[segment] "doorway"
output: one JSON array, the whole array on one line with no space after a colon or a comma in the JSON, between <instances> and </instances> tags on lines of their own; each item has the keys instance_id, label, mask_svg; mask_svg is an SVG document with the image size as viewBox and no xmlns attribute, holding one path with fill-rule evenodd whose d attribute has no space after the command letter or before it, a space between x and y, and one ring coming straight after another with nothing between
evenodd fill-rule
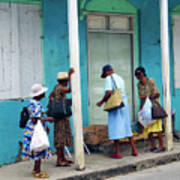
<instances>
[{"instance_id":1,"label":"doorway","mask_svg":"<svg viewBox=\"0 0 180 180\"><path fill-rule=\"evenodd\" d=\"M133 16L129 15L101 14L89 14L87 18L88 40L88 67L89 103L90 124L107 124L107 113L103 111L103 109L96 106L97 101L102 99L102 97L104 94L104 87L105 81L100 77L103 66L107 64L111 64L115 72L121 76L125 80L126 94L128 99L130 110L131 115L134 120L135 114L135 109L134 94L135 96L134 87L134 79L133 75L134 69L134 59L133 36L134 32L133 27Z\"/></svg>"}]
</instances>

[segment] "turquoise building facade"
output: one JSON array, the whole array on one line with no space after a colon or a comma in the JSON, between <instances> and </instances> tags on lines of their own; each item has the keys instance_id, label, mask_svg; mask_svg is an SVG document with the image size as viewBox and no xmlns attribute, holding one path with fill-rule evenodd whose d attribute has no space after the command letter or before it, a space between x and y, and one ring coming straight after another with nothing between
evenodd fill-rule
<instances>
[{"instance_id":1,"label":"turquoise building facade","mask_svg":"<svg viewBox=\"0 0 180 180\"><path fill-rule=\"evenodd\" d=\"M43 100L43 104L46 105L48 101L48 95L56 83L56 76L58 71L68 71L69 67L69 49L67 7L67 0L42 0L42 13L43 49L42 53L44 85L49 88L46 99ZM142 1L136 0L128 0L123 3L127 2L132 5L133 9L136 9L137 15L137 37L136 42L138 46L136 49L136 66L141 65L147 69L147 73L149 77L153 77L155 79L161 94L161 101L163 101L162 92L162 76L161 59L160 36L160 15L159 0L146 0ZM23 101L19 100L5 100L0 102L0 165L11 163L15 161L19 151L19 141L22 141L23 137L23 130L19 128L19 118L20 112L23 106L27 105L28 100ZM80 53L80 63L81 85L82 107L83 126L88 126L90 123L88 101L89 103L88 78L88 67L87 34L87 24L86 13L96 7L94 11L98 12L98 7L101 14L103 10L99 6L107 0L88 0L83 3L79 1L79 31ZM171 16L171 12L180 4L180 0L169 0L169 22L170 51L171 57L170 61L171 69L171 91L172 109L176 109L176 129L180 130L180 112L178 109L180 102L180 89L174 87L174 81L173 74L174 70L173 55ZM119 5L121 0L111 0L111 12L104 7L104 13L111 13L115 12L114 5ZM53 125L50 124L51 129L50 138L51 143L53 146ZM16 3L20 3L24 1L11 1ZM93 3L100 4L94 7ZM127 9L128 8L124 7L124 14ZM99 67L99 74L101 71L101 67ZM71 118L71 124L74 122ZM10 1L3 1L1 2L10 2Z\"/></svg>"}]
</instances>

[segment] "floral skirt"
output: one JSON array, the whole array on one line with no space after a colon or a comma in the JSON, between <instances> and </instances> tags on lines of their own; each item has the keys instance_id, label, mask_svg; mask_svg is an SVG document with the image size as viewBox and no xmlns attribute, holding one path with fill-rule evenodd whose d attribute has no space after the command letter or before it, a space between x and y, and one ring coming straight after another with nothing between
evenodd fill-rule
<instances>
[{"instance_id":1,"label":"floral skirt","mask_svg":"<svg viewBox=\"0 0 180 180\"><path fill-rule=\"evenodd\" d=\"M21 154L23 159L26 160L33 159L31 160L47 159L51 156L51 152L50 148L47 149L39 152L35 152L30 150L30 145L34 130L35 125L31 122L28 122L25 129L24 138L23 145L23 149Z\"/></svg>"},{"instance_id":2,"label":"floral skirt","mask_svg":"<svg viewBox=\"0 0 180 180\"><path fill-rule=\"evenodd\" d=\"M57 148L65 146L71 146L73 145L72 138L72 134L69 121L69 118L65 118L61 119L56 119L54 123L54 147Z\"/></svg>"}]
</instances>

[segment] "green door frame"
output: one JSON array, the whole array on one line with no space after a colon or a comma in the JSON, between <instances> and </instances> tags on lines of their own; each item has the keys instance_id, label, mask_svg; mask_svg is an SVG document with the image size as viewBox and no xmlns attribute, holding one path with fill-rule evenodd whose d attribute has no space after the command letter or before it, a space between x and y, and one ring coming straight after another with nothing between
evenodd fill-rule
<instances>
[{"instance_id":1,"label":"green door frame","mask_svg":"<svg viewBox=\"0 0 180 180\"><path fill-rule=\"evenodd\" d=\"M134 20L133 22L134 30L132 41L133 41L133 69L134 67L132 75L134 72L135 68L139 66L139 44L138 25L138 9L126 0L120 0L122 1L117 0L113 0L109 1L105 0L91 0L88 4L84 3L85 6L84 7L82 3L81 5L80 8L80 19L82 20L86 14L90 13L91 14L96 13L100 14L100 13L104 14L109 14L128 15L132 15ZM137 106L139 106L139 101L140 100L136 99L137 95L137 93L135 85L136 80L134 76L132 77L133 81L134 101L133 107L135 107L135 116L137 116ZM135 117L134 117L135 119L137 118Z\"/></svg>"}]
</instances>

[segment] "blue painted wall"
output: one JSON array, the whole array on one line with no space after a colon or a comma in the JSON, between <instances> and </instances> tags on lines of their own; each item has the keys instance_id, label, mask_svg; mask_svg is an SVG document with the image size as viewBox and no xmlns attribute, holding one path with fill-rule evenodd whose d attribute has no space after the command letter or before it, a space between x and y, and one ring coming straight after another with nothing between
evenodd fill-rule
<instances>
[{"instance_id":1,"label":"blue painted wall","mask_svg":"<svg viewBox=\"0 0 180 180\"><path fill-rule=\"evenodd\" d=\"M43 20L44 42L44 75L45 73L44 82L49 89L48 95L56 83L56 74L60 71L67 71L69 67L69 50L68 35L67 12L67 0L43 0ZM139 9L139 30L140 58L139 60L143 66L147 69L147 74L155 79L162 95L161 61L160 41L160 29L159 6L159 0L147 0L143 1L137 0L128 0ZM15 101L8 101L4 102L0 102L0 165L12 162L14 162L19 148L18 141L23 139L23 130L18 128L19 118L19 113L23 105L27 104L27 102ZM82 97L83 123L84 126L88 125L88 107L87 68L87 57L86 50L87 52L86 41L86 20L84 20L79 22L80 48L81 81ZM178 109L180 97L180 89L175 90L175 97L173 94L173 89L171 84L172 96L172 107ZM180 4L180 0L171 0L169 8L171 9ZM50 133L51 144L53 144L53 129L51 124L51 135ZM177 120L180 119L180 112L176 111L176 116ZM180 130L180 123L176 120L176 127ZM47 104L47 97L43 102L44 105ZM173 67L171 67L171 81L172 77ZM171 58L172 56L172 48L171 50ZM172 58L171 60L171 66L172 64Z\"/></svg>"}]
</instances>

